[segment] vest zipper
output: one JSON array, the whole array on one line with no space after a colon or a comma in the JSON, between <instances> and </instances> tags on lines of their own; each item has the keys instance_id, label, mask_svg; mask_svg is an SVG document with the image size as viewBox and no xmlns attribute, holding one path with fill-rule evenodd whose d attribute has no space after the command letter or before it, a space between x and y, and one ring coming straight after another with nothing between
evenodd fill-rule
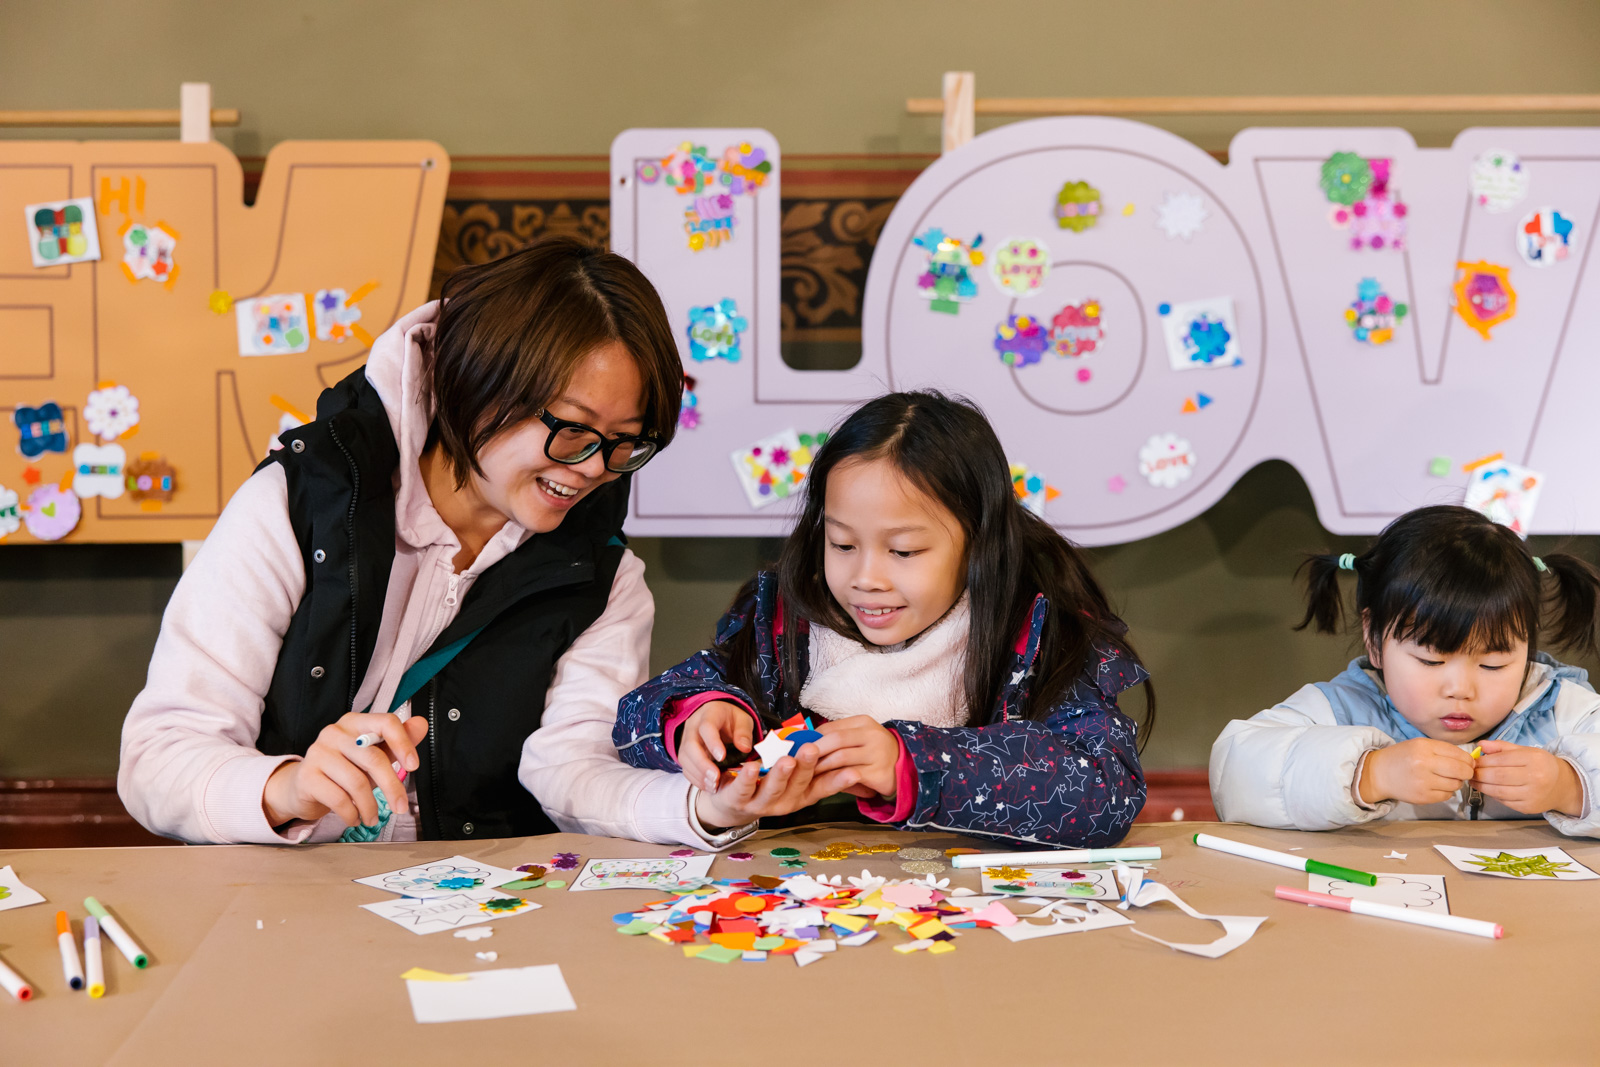
<instances>
[{"instance_id":1,"label":"vest zipper","mask_svg":"<svg viewBox=\"0 0 1600 1067\"><path fill-rule=\"evenodd\" d=\"M332 420L328 424L329 436L344 456L352 473L353 485L347 518L348 558L347 568L350 588L351 610L350 651L350 665L347 707L353 710L357 693L358 651L357 629L359 617L358 590L358 575L356 565L356 539L355 524L357 504L360 491L360 476L359 469L350 453L339 439Z\"/></svg>"},{"instance_id":2,"label":"vest zipper","mask_svg":"<svg viewBox=\"0 0 1600 1067\"><path fill-rule=\"evenodd\" d=\"M444 600L444 604L449 607L454 607L459 603L458 596L458 592L461 581L461 576L456 573L452 573L449 578L446 596Z\"/></svg>"},{"instance_id":3,"label":"vest zipper","mask_svg":"<svg viewBox=\"0 0 1600 1067\"><path fill-rule=\"evenodd\" d=\"M428 821L434 833L434 837L438 838L437 797L437 760L434 756L438 749L439 739L436 730L436 694L437 682L435 678L428 682L428 704L427 711L429 750L428 766L430 787L428 801L429 810ZM421 798L419 790L419 803Z\"/></svg>"}]
</instances>

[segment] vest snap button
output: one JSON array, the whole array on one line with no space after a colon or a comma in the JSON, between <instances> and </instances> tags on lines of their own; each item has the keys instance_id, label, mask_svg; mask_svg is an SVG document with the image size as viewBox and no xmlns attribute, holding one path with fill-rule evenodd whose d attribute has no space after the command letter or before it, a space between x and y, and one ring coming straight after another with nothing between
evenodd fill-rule
<instances>
[{"instance_id":1,"label":"vest snap button","mask_svg":"<svg viewBox=\"0 0 1600 1067\"><path fill-rule=\"evenodd\" d=\"M461 711L457 708L452 708L448 710L447 715L448 719L453 722L459 720L461 716Z\"/></svg>"},{"instance_id":2,"label":"vest snap button","mask_svg":"<svg viewBox=\"0 0 1600 1067\"><path fill-rule=\"evenodd\" d=\"M463 834L470 835L474 832L474 826L471 822L463 823L462 830Z\"/></svg>"},{"instance_id":3,"label":"vest snap button","mask_svg":"<svg viewBox=\"0 0 1600 1067\"><path fill-rule=\"evenodd\" d=\"M324 676L325 672L324 668L319 665L313 667L310 672L311 676L316 679L320 679Z\"/></svg>"},{"instance_id":4,"label":"vest snap button","mask_svg":"<svg viewBox=\"0 0 1600 1067\"><path fill-rule=\"evenodd\" d=\"M305 449L305 444L303 440L297 439L291 442L291 450L296 453L302 453Z\"/></svg>"},{"instance_id":5,"label":"vest snap button","mask_svg":"<svg viewBox=\"0 0 1600 1067\"><path fill-rule=\"evenodd\" d=\"M326 558L326 554L324 550L318 549L314 551L314 561L318 563L324 562Z\"/></svg>"}]
</instances>

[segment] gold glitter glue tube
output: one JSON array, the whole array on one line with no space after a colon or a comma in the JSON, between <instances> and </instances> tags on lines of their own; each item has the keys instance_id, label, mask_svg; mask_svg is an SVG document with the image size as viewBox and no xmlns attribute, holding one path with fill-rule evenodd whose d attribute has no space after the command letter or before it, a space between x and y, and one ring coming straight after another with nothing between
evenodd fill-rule
<instances>
[{"instance_id":1,"label":"gold glitter glue tube","mask_svg":"<svg viewBox=\"0 0 1600 1067\"><path fill-rule=\"evenodd\" d=\"M1161 858L1160 846L1095 849L1039 851L995 854L962 854L951 857L952 867L959 869L1008 864L1013 865L1072 865L1101 862L1157 860Z\"/></svg>"}]
</instances>

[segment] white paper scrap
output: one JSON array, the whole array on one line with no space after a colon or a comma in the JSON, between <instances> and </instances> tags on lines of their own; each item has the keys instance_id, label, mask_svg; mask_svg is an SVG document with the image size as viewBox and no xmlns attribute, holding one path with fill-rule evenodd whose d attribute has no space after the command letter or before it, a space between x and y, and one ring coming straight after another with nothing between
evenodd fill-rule
<instances>
[{"instance_id":1,"label":"white paper scrap","mask_svg":"<svg viewBox=\"0 0 1600 1067\"><path fill-rule=\"evenodd\" d=\"M1132 932L1175 950L1207 958L1219 958L1248 941L1267 917L1225 916L1202 914L1195 910L1164 885L1156 882L1146 882L1140 890L1134 905L1142 908L1161 901L1170 902L1191 917L1216 922L1222 925L1224 932L1222 937L1209 943L1195 944L1169 942L1137 930Z\"/></svg>"},{"instance_id":2,"label":"white paper scrap","mask_svg":"<svg viewBox=\"0 0 1600 1067\"><path fill-rule=\"evenodd\" d=\"M461 982L406 981L416 1023L430 1023L488 1019L576 1010L576 1005L564 980L558 964L487 970L470 974Z\"/></svg>"},{"instance_id":3,"label":"white paper scrap","mask_svg":"<svg viewBox=\"0 0 1600 1067\"><path fill-rule=\"evenodd\" d=\"M22 882L10 865L0 867L0 911L8 910L45 902L44 896Z\"/></svg>"}]
</instances>

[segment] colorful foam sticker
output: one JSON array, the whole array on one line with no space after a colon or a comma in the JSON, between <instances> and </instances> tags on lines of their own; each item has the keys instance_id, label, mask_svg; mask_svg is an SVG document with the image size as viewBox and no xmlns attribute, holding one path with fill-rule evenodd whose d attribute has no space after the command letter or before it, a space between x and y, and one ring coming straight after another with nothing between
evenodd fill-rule
<instances>
[{"instance_id":1,"label":"colorful foam sticker","mask_svg":"<svg viewBox=\"0 0 1600 1067\"><path fill-rule=\"evenodd\" d=\"M17 492L0 485L0 541L21 527L21 515L19 498Z\"/></svg>"},{"instance_id":2,"label":"colorful foam sticker","mask_svg":"<svg viewBox=\"0 0 1600 1067\"><path fill-rule=\"evenodd\" d=\"M1526 196L1531 176L1529 171L1515 153L1492 148L1480 154L1474 162L1469 173L1469 186L1475 203L1490 213L1502 213L1511 209Z\"/></svg>"},{"instance_id":3,"label":"colorful foam sticker","mask_svg":"<svg viewBox=\"0 0 1600 1067\"><path fill-rule=\"evenodd\" d=\"M705 192L715 179L717 163L708 153L706 146L697 146L689 142L683 142L668 156L661 161L661 172L669 188L682 195L697 195Z\"/></svg>"},{"instance_id":4,"label":"colorful foam sticker","mask_svg":"<svg viewBox=\"0 0 1600 1067\"><path fill-rule=\"evenodd\" d=\"M699 426L701 417L699 409L699 400L696 392L697 380L688 374L684 374L682 398L678 420L680 428L692 430Z\"/></svg>"},{"instance_id":5,"label":"colorful foam sticker","mask_svg":"<svg viewBox=\"0 0 1600 1067\"><path fill-rule=\"evenodd\" d=\"M1057 194L1054 212L1059 228L1081 233L1095 226L1099 220L1102 208L1101 192L1086 181L1067 181Z\"/></svg>"},{"instance_id":6,"label":"colorful foam sticker","mask_svg":"<svg viewBox=\"0 0 1600 1067\"><path fill-rule=\"evenodd\" d=\"M1014 491L1019 501L1032 513L1043 518L1046 504L1060 496L1060 491L1054 487L1047 484L1043 476L1032 470L1027 464L1012 462L1009 466Z\"/></svg>"},{"instance_id":7,"label":"colorful foam sticker","mask_svg":"<svg viewBox=\"0 0 1600 1067\"><path fill-rule=\"evenodd\" d=\"M56 485L42 485L35 488L29 495L27 503L23 510L23 520L30 534L41 541L55 541L66 537L77 525L81 517L81 505L78 497L72 489L64 489Z\"/></svg>"},{"instance_id":8,"label":"colorful foam sticker","mask_svg":"<svg viewBox=\"0 0 1600 1067\"><path fill-rule=\"evenodd\" d=\"M311 335L305 293L286 293L240 300L234 304L239 352L241 356L261 356L298 353L308 351Z\"/></svg>"},{"instance_id":9,"label":"colorful foam sticker","mask_svg":"<svg viewBox=\"0 0 1600 1067\"><path fill-rule=\"evenodd\" d=\"M174 468L157 452L143 452L135 459L128 462L126 468L126 487L131 500L139 504L147 510L157 510L160 505L170 502L176 487Z\"/></svg>"},{"instance_id":10,"label":"colorful foam sticker","mask_svg":"<svg viewBox=\"0 0 1600 1067\"><path fill-rule=\"evenodd\" d=\"M1527 468L1502 462L1494 462L1477 468L1470 472L1463 504L1524 537L1530 528L1544 482L1544 475Z\"/></svg>"},{"instance_id":11,"label":"colorful foam sticker","mask_svg":"<svg viewBox=\"0 0 1600 1067\"><path fill-rule=\"evenodd\" d=\"M993 345L1002 363L1014 367L1023 367L1039 362L1050 344L1045 330L1037 316L1012 314L1005 323L997 325Z\"/></svg>"},{"instance_id":12,"label":"colorful foam sticker","mask_svg":"<svg viewBox=\"0 0 1600 1067\"><path fill-rule=\"evenodd\" d=\"M912 242L925 251L927 258L925 269L918 277L917 282L920 294L930 301L930 310L957 315L961 304L977 297L978 289L972 270L984 264L985 254L980 249L983 239L980 233L969 244L948 235L940 228L934 226L915 238Z\"/></svg>"},{"instance_id":13,"label":"colorful foam sticker","mask_svg":"<svg viewBox=\"0 0 1600 1067\"><path fill-rule=\"evenodd\" d=\"M314 335L317 340L341 343L352 337L369 346L374 342L371 334L358 324L363 312L356 305L377 287L377 282L370 282L349 293L342 288L320 289L314 293L311 305Z\"/></svg>"},{"instance_id":14,"label":"colorful foam sticker","mask_svg":"<svg viewBox=\"0 0 1600 1067\"><path fill-rule=\"evenodd\" d=\"M1535 267L1551 267L1569 256L1575 234L1572 220L1553 208L1544 207L1523 217L1516 233L1517 250L1526 264Z\"/></svg>"},{"instance_id":15,"label":"colorful foam sticker","mask_svg":"<svg viewBox=\"0 0 1600 1067\"><path fill-rule=\"evenodd\" d=\"M1158 307L1171 367L1176 370L1234 366L1241 363L1232 299L1227 296L1173 304L1162 304Z\"/></svg>"},{"instance_id":16,"label":"colorful foam sticker","mask_svg":"<svg viewBox=\"0 0 1600 1067\"><path fill-rule=\"evenodd\" d=\"M1373 174L1368 162L1355 152L1335 152L1322 164L1320 172L1320 184L1327 200L1335 204L1349 206L1358 202L1365 197L1373 181Z\"/></svg>"},{"instance_id":17,"label":"colorful foam sticker","mask_svg":"<svg viewBox=\"0 0 1600 1067\"><path fill-rule=\"evenodd\" d=\"M1362 279L1357 288L1357 297L1346 310L1345 319L1356 340L1375 346L1388 343L1393 339L1395 330L1408 313L1408 305L1394 301L1381 287L1376 279L1369 277Z\"/></svg>"},{"instance_id":18,"label":"colorful foam sticker","mask_svg":"<svg viewBox=\"0 0 1600 1067\"><path fill-rule=\"evenodd\" d=\"M752 507L759 508L788 497L797 490L808 472L813 456L813 450L827 440L827 434L799 434L792 428L764 438L747 448L731 453L733 466Z\"/></svg>"},{"instance_id":19,"label":"colorful foam sticker","mask_svg":"<svg viewBox=\"0 0 1600 1067\"><path fill-rule=\"evenodd\" d=\"M1156 225L1169 239L1180 238L1187 242L1200 232L1210 213L1202 197L1193 193L1181 192L1167 192L1157 211Z\"/></svg>"},{"instance_id":20,"label":"colorful foam sticker","mask_svg":"<svg viewBox=\"0 0 1600 1067\"><path fill-rule=\"evenodd\" d=\"M1342 167L1338 170L1340 178L1355 175L1354 186L1362 189L1362 195L1351 202L1330 196L1329 222L1333 227L1348 231L1351 249L1383 249L1404 250L1407 230L1409 209L1391 189L1392 160L1384 157L1360 161L1365 170ZM1341 186L1339 191L1342 195L1349 190Z\"/></svg>"},{"instance_id":21,"label":"colorful foam sticker","mask_svg":"<svg viewBox=\"0 0 1600 1067\"><path fill-rule=\"evenodd\" d=\"M128 221L121 231L123 246L122 269L129 281L136 283L143 280L155 280L170 290L181 272L174 259L179 236L168 224L161 222L151 225Z\"/></svg>"},{"instance_id":22,"label":"colorful foam sticker","mask_svg":"<svg viewBox=\"0 0 1600 1067\"><path fill-rule=\"evenodd\" d=\"M506 896L492 889L476 889L435 897L403 897L358 906L420 935L456 930L539 909L543 905L514 896Z\"/></svg>"},{"instance_id":23,"label":"colorful foam sticker","mask_svg":"<svg viewBox=\"0 0 1600 1067\"><path fill-rule=\"evenodd\" d=\"M34 268L100 260L100 250L93 199L85 197L73 199L27 205L25 209L29 238L29 248Z\"/></svg>"},{"instance_id":24,"label":"colorful foam sticker","mask_svg":"<svg viewBox=\"0 0 1600 1067\"><path fill-rule=\"evenodd\" d=\"M738 313L736 302L729 297L716 304L690 308L687 330L691 357L698 363L720 358L732 363L741 360L741 335L749 329L748 319Z\"/></svg>"},{"instance_id":25,"label":"colorful foam sticker","mask_svg":"<svg viewBox=\"0 0 1600 1067\"><path fill-rule=\"evenodd\" d=\"M1093 352L1104 340L1105 333L1102 322L1102 307L1098 298L1090 298L1077 305L1066 305L1051 319L1050 338L1052 348L1058 356L1077 358Z\"/></svg>"},{"instance_id":26,"label":"colorful foam sticker","mask_svg":"<svg viewBox=\"0 0 1600 1067\"><path fill-rule=\"evenodd\" d=\"M1533 882L1588 880L1600 878L1595 872L1576 860L1559 847L1519 849L1490 848L1476 849L1435 844L1435 849L1460 871Z\"/></svg>"},{"instance_id":27,"label":"colorful foam sticker","mask_svg":"<svg viewBox=\"0 0 1600 1067\"><path fill-rule=\"evenodd\" d=\"M1184 414L1197 413L1214 403L1214 399L1203 393L1198 393L1190 397L1186 397L1180 409L1180 413Z\"/></svg>"},{"instance_id":28,"label":"colorful foam sticker","mask_svg":"<svg viewBox=\"0 0 1600 1067\"><path fill-rule=\"evenodd\" d=\"M83 412L86 426L94 436L107 441L114 440L128 434L140 422L139 401L127 387L110 382L104 382L88 395Z\"/></svg>"},{"instance_id":29,"label":"colorful foam sticker","mask_svg":"<svg viewBox=\"0 0 1600 1067\"><path fill-rule=\"evenodd\" d=\"M1189 442L1175 434L1168 433L1151 436L1139 452L1139 471L1153 487L1169 489L1174 488L1191 476L1197 461L1195 454Z\"/></svg>"},{"instance_id":30,"label":"colorful foam sticker","mask_svg":"<svg viewBox=\"0 0 1600 1067\"><path fill-rule=\"evenodd\" d=\"M63 413L59 405L51 400L36 407L20 406L13 411L13 421L19 432L19 450L23 456L31 459L48 452L67 452L68 442Z\"/></svg>"},{"instance_id":31,"label":"colorful foam sticker","mask_svg":"<svg viewBox=\"0 0 1600 1067\"><path fill-rule=\"evenodd\" d=\"M765 182L772 172L772 164L766 157L764 149L744 142L725 149L720 162L718 181L733 195L753 195Z\"/></svg>"},{"instance_id":32,"label":"colorful foam sticker","mask_svg":"<svg viewBox=\"0 0 1600 1067\"><path fill-rule=\"evenodd\" d=\"M353 880L360 884L414 898L446 897L471 890L492 889L523 879L519 872L493 866L458 855L431 863L413 866L382 874Z\"/></svg>"},{"instance_id":33,"label":"colorful foam sticker","mask_svg":"<svg viewBox=\"0 0 1600 1067\"><path fill-rule=\"evenodd\" d=\"M106 499L120 498L126 490L125 476L126 454L122 446L115 443L100 445L86 443L77 445L72 454L74 476L71 489L81 498L102 497Z\"/></svg>"},{"instance_id":34,"label":"colorful foam sticker","mask_svg":"<svg viewBox=\"0 0 1600 1067\"><path fill-rule=\"evenodd\" d=\"M684 210L684 226L689 249L697 252L707 248L716 248L733 237L735 221L733 196L727 193L713 193L695 197L692 203Z\"/></svg>"},{"instance_id":35,"label":"colorful foam sticker","mask_svg":"<svg viewBox=\"0 0 1600 1067\"><path fill-rule=\"evenodd\" d=\"M1509 268L1479 260L1474 263L1458 262L1456 279L1453 288L1455 309L1462 319L1485 340L1490 340L1492 327L1513 318L1516 308L1516 292L1510 283Z\"/></svg>"},{"instance_id":36,"label":"colorful foam sticker","mask_svg":"<svg viewBox=\"0 0 1600 1067\"><path fill-rule=\"evenodd\" d=\"M1029 238L1012 238L999 245L990 258L990 269L994 280L1003 292L1016 297L1029 297L1037 294L1049 273L1051 266L1049 249L1042 241Z\"/></svg>"}]
</instances>

